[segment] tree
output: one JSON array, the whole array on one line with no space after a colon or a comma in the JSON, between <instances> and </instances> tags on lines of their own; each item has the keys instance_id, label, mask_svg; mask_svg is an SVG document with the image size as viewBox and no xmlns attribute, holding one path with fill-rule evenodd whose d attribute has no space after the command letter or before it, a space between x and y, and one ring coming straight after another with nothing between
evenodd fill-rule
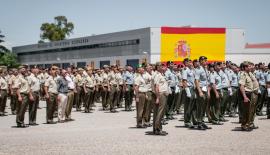
<instances>
[{"instance_id":1,"label":"tree","mask_svg":"<svg viewBox=\"0 0 270 155\"><path fill-rule=\"evenodd\" d=\"M0 31L0 54L1 54L5 53L9 51L4 45L1 45L1 43L5 42L4 41L4 37L6 37L2 34L1 33L1 29Z\"/></svg>"},{"instance_id":2,"label":"tree","mask_svg":"<svg viewBox=\"0 0 270 155\"><path fill-rule=\"evenodd\" d=\"M9 68L16 68L20 65L17 61L17 55L13 53L9 52L6 52L5 54L0 57L0 65L3 65L8 67Z\"/></svg>"},{"instance_id":3,"label":"tree","mask_svg":"<svg viewBox=\"0 0 270 155\"><path fill-rule=\"evenodd\" d=\"M5 42L4 39L5 36L1 34L1 30L0 32L0 66L2 66L3 65L8 67L9 68L14 67L18 67L20 65L17 61L17 57L16 54L13 53L3 45L1 45L1 43Z\"/></svg>"},{"instance_id":4,"label":"tree","mask_svg":"<svg viewBox=\"0 0 270 155\"><path fill-rule=\"evenodd\" d=\"M73 32L74 26L74 25L72 22L68 22L67 18L64 16L58 16L54 18L54 23L43 23L40 28L41 32L40 36L41 40L38 42L40 43L44 42L46 40L53 41L57 41L66 39L67 36L71 36L69 35Z\"/></svg>"}]
</instances>

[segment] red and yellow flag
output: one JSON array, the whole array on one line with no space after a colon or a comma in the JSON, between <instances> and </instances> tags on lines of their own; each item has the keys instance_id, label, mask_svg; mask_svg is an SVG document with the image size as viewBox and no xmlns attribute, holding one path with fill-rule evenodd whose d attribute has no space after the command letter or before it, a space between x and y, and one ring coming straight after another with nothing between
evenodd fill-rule
<instances>
[{"instance_id":1,"label":"red and yellow flag","mask_svg":"<svg viewBox=\"0 0 270 155\"><path fill-rule=\"evenodd\" d=\"M161 54L160 56L161 62L173 61L177 63L182 62L184 58L189 58L192 60L197 59L201 56L206 56L208 59L208 61L225 61L225 42L226 38L225 34L226 28L202 28L180 27L161 27Z\"/></svg>"}]
</instances>

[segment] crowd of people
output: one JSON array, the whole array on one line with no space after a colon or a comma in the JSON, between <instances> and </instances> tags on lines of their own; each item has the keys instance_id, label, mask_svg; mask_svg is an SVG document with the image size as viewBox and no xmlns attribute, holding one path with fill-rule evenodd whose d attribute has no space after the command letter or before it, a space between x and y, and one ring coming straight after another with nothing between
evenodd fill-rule
<instances>
[{"instance_id":1,"label":"crowd of people","mask_svg":"<svg viewBox=\"0 0 270 155\"><path fill-rule=\"evenodd\" d=\"M46 100L46 120L48 124L63 123L74 120L71 116L72 108L76 108L76 111L83 111L87 113L91 112L97 103L101 103L104 111L117 112L117 108L125 108L126 111L132 111L132 104L135 100L136 108L136 128L142 128L153 127L153 133L157 135L167 135L167 132L162 130L162 126L166 124L170 120L175 119L175 115L180 114L182 109L184 110L184 127L202 130L212 129L205 122L207 121L214 125L221 125L226 122L225 115L229 117L238 117L243 131L251 131L258 128L254 123L255 115L263 116L262 109L267 104L267 118L270 119L270 63L267 67L262 63L256 64L246 61L239 66L229 61L225 62L207 62L207 57L202 56L197 59L193 60L186 58L181 65L170 61L166 63L146 64L142 64L134 68L128 65L125 68L115 65L110 66L106 65L99 69L95 69L91 67L80 68L70 67L65 69L61 69L54 65L47 69L35 67L30 69L24 64L17 69L13 68L6 70L0 67L0 116L5 116L6 103L9 96L10 100L11 113L16 116L16 122L18 127L27 127L24 121L25 111L29 110L29 126L37 125L36 120L40 100ZM56 116L58 121L53 121ZM153 112L153 120L151 118Z\"/></svg>"}]
</instances>

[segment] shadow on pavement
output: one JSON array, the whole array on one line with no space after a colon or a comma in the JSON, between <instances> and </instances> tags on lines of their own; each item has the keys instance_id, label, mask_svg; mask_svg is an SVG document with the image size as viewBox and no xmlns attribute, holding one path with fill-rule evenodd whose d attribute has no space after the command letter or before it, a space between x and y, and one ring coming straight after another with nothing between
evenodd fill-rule
<instances>
[{"instance_id":1,"label":"shadow on pavement","mask_svg":"<svg viewBox=\"0 0 270 155\"><path fill-rule=\"evenodd\" d=\"M230 131L243 131L241 127L235 127L235 128Z\"/></svg>"}]
</instances>

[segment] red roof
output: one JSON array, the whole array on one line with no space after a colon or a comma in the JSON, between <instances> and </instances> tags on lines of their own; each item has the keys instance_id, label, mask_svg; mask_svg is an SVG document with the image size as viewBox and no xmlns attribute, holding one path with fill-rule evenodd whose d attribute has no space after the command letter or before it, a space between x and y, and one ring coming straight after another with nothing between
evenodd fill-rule
<instances>
[{"instance_id":1,"label":"red roof","mask_svg":"<svg viewBox=\"0 0 270 155\"><path fill-rule=\"evenodd\" d=\"M245 47L246 48L270 48L270 43L265 43L251 44L247 43Z\"/></svg>"}]
</instances>

